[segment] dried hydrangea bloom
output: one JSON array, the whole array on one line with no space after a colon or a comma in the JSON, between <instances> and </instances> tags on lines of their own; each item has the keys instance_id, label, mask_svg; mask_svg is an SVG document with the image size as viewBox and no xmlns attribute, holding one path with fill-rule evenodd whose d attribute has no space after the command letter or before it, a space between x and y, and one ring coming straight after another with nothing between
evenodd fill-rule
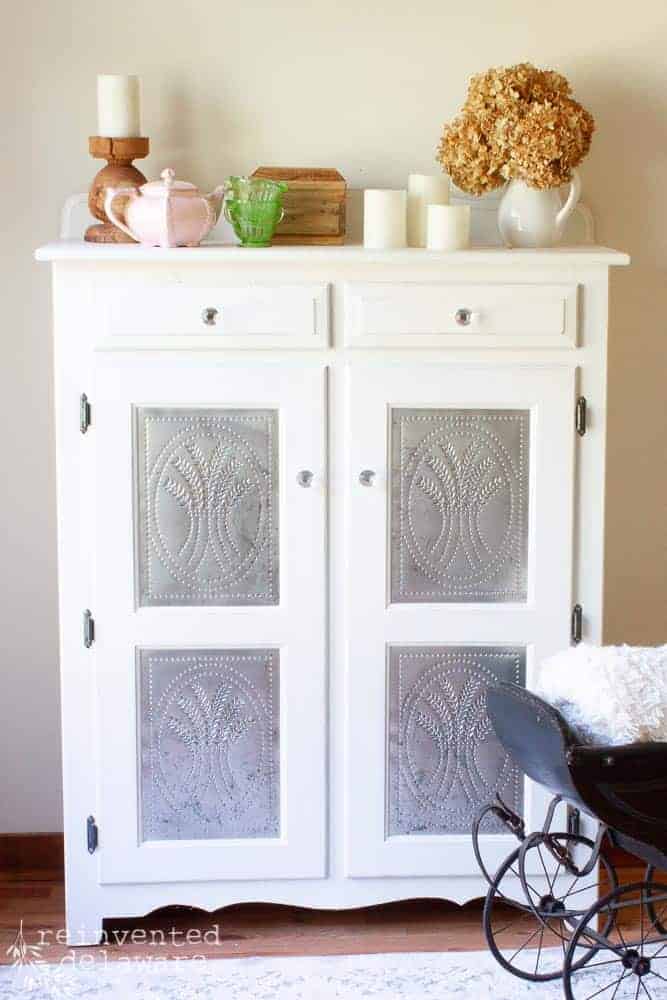
<instances>
[{"instance_id":1,"label":"dried hydrangea bloom","mask_svg":"<svg viewBox=\"0 0 667 1000\"><path fill-rule=\"evenodd\" d=\"M529 102L543 102L546 100L554 100L556 96L565 97L571 96L571 86L565 77L555 71L547 70L536 70L531 86Z\"/></svg>"},{"instance_id":2,"label":"dried hydrangea bloom","mask_svg":"<svg viewBox=\"0 0 667 1000\"><path fill-rule=\"evenodd\" d=\"M532 75L532 67L527 63L508 68L492 68L484 73L473 76L470 81L466 100L463 107L464 112L476 114L481 112L507 114L512 114L520 103L528 100Z\"/></svg>"},{"instance_id":3,"label":"dried hydrangea bloom","mask_svg":"<svg viewBox=\"0 0 667 1000\"><path fill-rule=\"evenodd\" d=\"M485 118L485 129L489 144L493 151L495 161L498 165L497 169L503 174L503 168L510 158L517 124L520 119L515 112L495 115L487 114Z\"/></svg>"},{"instance_id":4,"label":"dried hydrangea bloom","mask_svg":"<svg viewBox=\"0 0 667 1000\"><path fill-rule=\"evenodd\" d=\"M436 158L450 174L455 184L466 192L479 195L498 187L507 179L518 176L536 188L555 187L569 180L572 168L579 164L588 151L594 127L593 118L572 98L570 84L562 75L550 70L540 70L526 62L507 68L494 68L471 79L462 114L444 130Z\"/></svg>"},{"instance_id":5,"label":"dried hydrangea bloom","mask_svg":"<svg viewBox=\"0 0 667 1000\"><path fill-rule=\"evenodd\" d=\"M493 129L493 122L473 115L462 114L445 126L436 157L457 187L471 194L481 195L502 185L505 181L499 171L503 160L498 160L495 148L488 138L488 133Z\"/></svg>"},{"instance_id":6,"label":"dried hydrangea bloom","mask_svg":"<svg viewBox=\"0 0 667 1000\"><path fill-rule=\"evenodd\" d=\"M505 115L522 114L532 101L542 101L550 97L554 98L558 95L566 96L570 94L570 86L566 78L554 71L540 70L528 63L522 63L508 68L493 68L482 74L474 76L470 81L467 98L463 110L471 113L486 112Z\"/></svg>"},{"instance_id":7,"label":"dried hydrangea bloom","mask_svg":"<svg viewBox=\"0 0 667 1000\"><path fill-rule=\"evenodd\" d=\"M570 181L572 169L581 162L589 150L594 129L593 117L572 98L562 97L555 103L533 104L525 115L517 121L512 132L510 157L502 170L504 176L511 178L520 178L533 187L541 189L554 188Z\"/></svg>"}]
</instances>

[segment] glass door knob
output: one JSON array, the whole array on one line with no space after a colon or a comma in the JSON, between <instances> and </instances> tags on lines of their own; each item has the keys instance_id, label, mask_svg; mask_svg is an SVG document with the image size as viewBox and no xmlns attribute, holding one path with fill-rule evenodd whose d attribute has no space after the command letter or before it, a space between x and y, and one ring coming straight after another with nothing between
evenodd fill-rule
<instances>
[{"instance_id":1,"label":"glass door knob","mask_svg":"<svg viewBox=\"0 0 667 1000\"><path fill-rule=\"evenodd\" d=\"M218 308L208 307L202 311L202 321L205 325L212 326L216 325L219 312Z\"/></svg>"},{"instance_id":2,"label":"glass door knob","mask_svg":"<svg viewBox=\"0 0 667 1000\"><path fill-rule=\"evenodd\" d=\"M297 483L302 487L306 488L311 486L314 476L313 472L309 470L301 470L297 475Z\"/></svg>"},{"instance_id":3,"label":"glass door knob","mask_svg":"<svg viewBox=\"0 0 667 1000\"><path fill-rule=\"evenodd\" d=\"M361 485L368 487L372 486L375 478L376 473L372 470L366 469L359 472L359 481Z\"/></svg>"}]
</instances>

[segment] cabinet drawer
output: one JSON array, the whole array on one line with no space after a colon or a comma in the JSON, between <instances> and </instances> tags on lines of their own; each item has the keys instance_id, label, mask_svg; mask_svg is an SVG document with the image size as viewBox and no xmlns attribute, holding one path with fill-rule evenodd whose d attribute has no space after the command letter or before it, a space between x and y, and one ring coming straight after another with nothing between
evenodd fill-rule
<instances>
[{"instance_id":1,"label":"cabinet drawer","mask_svg":"<svg viewBox=\"0 0 667 1000\"><path fill-rule=\"evenodd\" d=\"M164 338L174 346L182 346L177 342L184 338L191 347L194 339L206 341L201 346L221 345L226 347L255 348L276 346L299 347L319 347L328 345L329 313L329 286L325 284L296 284L292 285L262 285L215 287L151 286L129 289L105 289L100 293L104 298L101 311L106 318L106 335L111 338L132 338L133 343L139 338Z\"/></svg>"},{"instance_id":2,"label":"cabinet drawer","mask_svg":"<svg viewBox=\"0 0 667 1000\"><path fill-rule=\"evenodd\" d=\"M577 284L529 284L349 283L345 290L345 313L346 345L354 347L508 347L544 347L573 348L577 342Z\"/></svg>"}]
</instances>

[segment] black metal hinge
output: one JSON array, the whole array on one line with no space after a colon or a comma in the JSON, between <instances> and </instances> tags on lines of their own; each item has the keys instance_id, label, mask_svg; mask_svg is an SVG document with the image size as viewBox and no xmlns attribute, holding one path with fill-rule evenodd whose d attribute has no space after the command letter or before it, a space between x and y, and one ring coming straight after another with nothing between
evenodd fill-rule
<instances>
[{"instance_id":1,"label":"black metal hinge","mask_svg":"<svg viewBox=\"0 0 667 1000\"><path fill-rule=\"evenodd\" d=\"M585 396L579 396L576 403L575 416L575 425L577 433L582 436L586 433L587 427L587 401Z\"/></svg>"},{"instance_id":2,"label":"black metal hinge","mask_svg":"<svg viewBox=\"0 0 667 1000\"><path fill-rule=\"evenodd\" d=\"M93 816L92 815L87 818L86 825L87 847L88 852L92 854L96 851L99 841L99 832L98 827Z\"/></svg>"},{"instance_id":3,"label":"black metal hinge","mask_svg":"<svg viewBox=\"0 0 667 1000\"><path fill-rule=\"evenodd\" d=\"M583 610L581 604L575 604L572 611L571 620L571 640L574 645L578 644L582 638L583 614Z\"/></svg>"},{"instance_id":4,"label":"black metal hinge","mask_svg":"<svg viewBox=\"0 0 667 1000\"><path fill-rule=\"evenodd\" d=\"M80 397L80 431L83 435L86 433L91 424L91 406L87 396L84 392Z\"/></svg>"},{"instance_id":5,"label":"black metal hinge","mask_svg":"<svg viewBox=\"0 0 667 1000\"><path fill-rule=\"evenodd\" d=\"M85 648L90 648L94 642L95 636L95 623L90 610L86 609L83 613L83 643Z\"/></svg>"}]
</instances>

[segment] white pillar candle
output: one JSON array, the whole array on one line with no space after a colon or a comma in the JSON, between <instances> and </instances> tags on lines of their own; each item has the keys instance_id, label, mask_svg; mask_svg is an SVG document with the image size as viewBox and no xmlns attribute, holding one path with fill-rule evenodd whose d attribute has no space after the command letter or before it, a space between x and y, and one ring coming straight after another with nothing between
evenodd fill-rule
<instances>
[{"instance_id":1,"label":"white pillar candle","mask_svg":"<svg viewBox=\"0 0 667 1000\"><path fill-rule=\"evenodd\" d=\"M406 247L406 205L407 195L405 190L368 189L364 190L364 247L372 249Z\"/></svg>"},{"instance_id":2,"label":"white pillar candle","mask_svg":"<svg viewBox=\"0 0 667 1000\"><path fill-rule=\"evenodd\" d=\"M470 246L470 225L471 209L469 205L429 205L427 209L427 248L434 250L456 250L465 249Z\"/></svg>"},{"instance_id":3,"label":"white pillar candle","mask_svg":"<svg viewBox=\"0 0 667 1000\"><path fill-rule=\"evenodd\" d=\"M432 204L448 205L449 201L450 182L448 176L443 174L433 175L411 174L408 179L407 214L407 233L408 245L412 247L425 247L427 240L427 205Z\"/></svg>"},{"instance_id":4,"label":"white pillar candle","mask_svg":"<svg viewBox=\"0 0 667 1000\"><path fill-rule=\"evenodd\" d=\"M137 137L141 136L140 125L140 82L138 76L116 75L99 75L97 79L98 131L99 136L115 138Z\"/></svg>"}]
</instances>

